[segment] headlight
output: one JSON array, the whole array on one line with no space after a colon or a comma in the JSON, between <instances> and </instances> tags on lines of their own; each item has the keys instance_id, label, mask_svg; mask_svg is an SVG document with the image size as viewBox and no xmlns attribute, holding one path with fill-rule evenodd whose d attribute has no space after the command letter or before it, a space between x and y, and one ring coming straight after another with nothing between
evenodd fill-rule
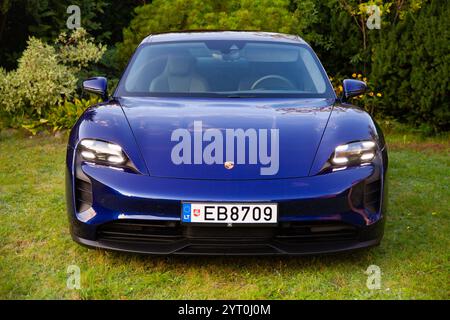
<instances>
[{"instance_id":1,"label":"headlight","mask_svg":"<svg viewBox=\"0 0 450 320\"><path fill-rule=\"evenodd\" d=\"M79 144L78 149L78 153L82 159L82 160L99 164L104 165L116 167L127 167L134 170L134 166L120 146L114 143L104 141L100 140L88 139L83 139Z\"/></svg>"},{"instance_id":2,"label":"headlight","mask_svg":"<svg viewBox=\"0 0 450 320\"><path fill-rule=\"evenodd\" d=\"M366 163L372 161L375 156L376 150L376 143L373 141L360 141L342 145L336 147L335 151L331 159L331 163L336 166L345 166L358 164L362 163Z\"/></svg>"}]
</instances>

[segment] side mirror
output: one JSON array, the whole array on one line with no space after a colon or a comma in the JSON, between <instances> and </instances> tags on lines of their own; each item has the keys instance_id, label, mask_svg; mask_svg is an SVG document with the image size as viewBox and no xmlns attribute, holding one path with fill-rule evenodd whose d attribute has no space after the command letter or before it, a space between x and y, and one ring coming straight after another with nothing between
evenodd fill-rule
<instances>
[{"instance_id":1,"label":"side mirror","mask_svg":"<svg viewBox=\"0 0 450 320\"><path fill-rule=\"evenodd\" d=\"M357 80L351 79L347 79L343 80L343 101L347 101L349 98L357 96L364 94L367 90L367 86L365 82Z\"/></svg>"},{"instance_id":2,"label":"side mirror","mask_svg":"<svg viewBox=\"0 0 450 320\"><path fill-rule=\"evenodd\" d=\"M91 93L96 94L101 96L103 100L107 100L108 96L107 95L107 79L104 77L93 77L83 81L83 90L84 90Z\"/></svg>"}]
</instances>

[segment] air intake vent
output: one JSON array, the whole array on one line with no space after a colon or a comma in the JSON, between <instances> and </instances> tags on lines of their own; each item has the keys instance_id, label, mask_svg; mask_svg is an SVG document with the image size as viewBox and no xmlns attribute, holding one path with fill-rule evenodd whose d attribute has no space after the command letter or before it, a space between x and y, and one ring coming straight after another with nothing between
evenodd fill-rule
<instances>
[{"instance_id":1,"label":"air intake vent","mask_svg":"<svg viewBox=\"0 0 450 320\"><path fill-rule=\"evenodd\" d=\"M178 222L154 221L123 220L121 221L116 221L103 225L98 228L97 235L98 240L120 241L125 242L171 242L179 240L182 238L180 227Z\"/></svg>"},{"instance_id":2,"label":"air intake vent","mask_svg":"<svg viewBox=\"0 0 450 320\"><path fill-rule=\"evenodd\" d=\"M82 212L90 208L92 205L93 198L92 197L92 188L91 183L85 181L78 178L75 181L75 190L76 204L76 208L77 212Z\"/></svg>"},{"instance_id":3,"label":"air intake vent","mask_svg":"<svg viewBox=\"0 0 450 320\"><path fill-rule=\"evenodd\" d=\"M378 211L380 206L381 181L382 180L378 180L373 182L372 182L365 185L364 196L364 207L368 210L373 213Z\"/></svg>"},{"instance_id":4,"label":"air intake vent","mask_svg":"<svg viewBox=\"0 0 450 320\"><path fill-rule=\"evenodd\" d=\"M290 242L294 243L328 241L348 240L352 240L356 238L358 234L356 229L352 226L346 224L336 223L329 223L331 222L323 223L318 222L316 223L309 223L293 222L286 228L281 228L276 238L285 242Z\"/></svg>"}]
</instances>

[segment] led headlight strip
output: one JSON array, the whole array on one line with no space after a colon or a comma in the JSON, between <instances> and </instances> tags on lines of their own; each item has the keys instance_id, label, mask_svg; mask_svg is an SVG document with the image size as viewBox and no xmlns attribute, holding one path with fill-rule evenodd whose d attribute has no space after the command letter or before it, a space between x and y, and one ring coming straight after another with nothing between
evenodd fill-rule
<instances>
[{"instance_id":1,"label":"led headlight strip","mask_svg":"<svg viewBox=\"0 0 450 320\"><path fill-rule=\"evenodd\" d=\"M117 166L125 165L128 161L127 157L120 146L116 144L104 141L92 139L85 139L80 142L79 147L79 153L84 161L89 161L106 165Z\"/></svg>"},{"instance_id":2,"label":"led headlight strip","mask_svg":"<svg viewBox=\"0 0 450 320\"><path fill-rule=\"evenodd\" d=\"M366 163L372 161L375 156L376 150L376 145L374 141L359 141L351 143L337 146L333 155L331 159L331 163L336 166L343 166L352 165L360 163Z\"/></svg>"}]
</instances>

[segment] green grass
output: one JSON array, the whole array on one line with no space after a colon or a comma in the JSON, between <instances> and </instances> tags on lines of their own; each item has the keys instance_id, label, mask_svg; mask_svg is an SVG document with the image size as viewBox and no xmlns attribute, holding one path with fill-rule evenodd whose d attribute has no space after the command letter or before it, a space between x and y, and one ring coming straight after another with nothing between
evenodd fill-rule
<instances>
[{"instance_id":1,"label":"green grass","mask_svg":"<svg viewBox=\"0 0 450 320\"><path fill-rule=\"evenodd\" d=\"M450 299L450 271L449 256L450 242L449 205L450 195L449 184L450 168L449 145L445 138L418 141L416 136L389 136L390 152L390 200L384 240L379 247L355 253L332 256L300 257L152 257L85 249L71 241L65 209L64 178L65 137L58 138L46 136L28 138L16 133L2 132L0 136L0 299L64 298L73 299L324 299L411 299ZM367 275L363 272L373 263L382 269L381 290L369 290L366 286ZM67 267L72 264L81 267L81 290L71 290L66 287Z\"/></svg>"}]
</instances>

